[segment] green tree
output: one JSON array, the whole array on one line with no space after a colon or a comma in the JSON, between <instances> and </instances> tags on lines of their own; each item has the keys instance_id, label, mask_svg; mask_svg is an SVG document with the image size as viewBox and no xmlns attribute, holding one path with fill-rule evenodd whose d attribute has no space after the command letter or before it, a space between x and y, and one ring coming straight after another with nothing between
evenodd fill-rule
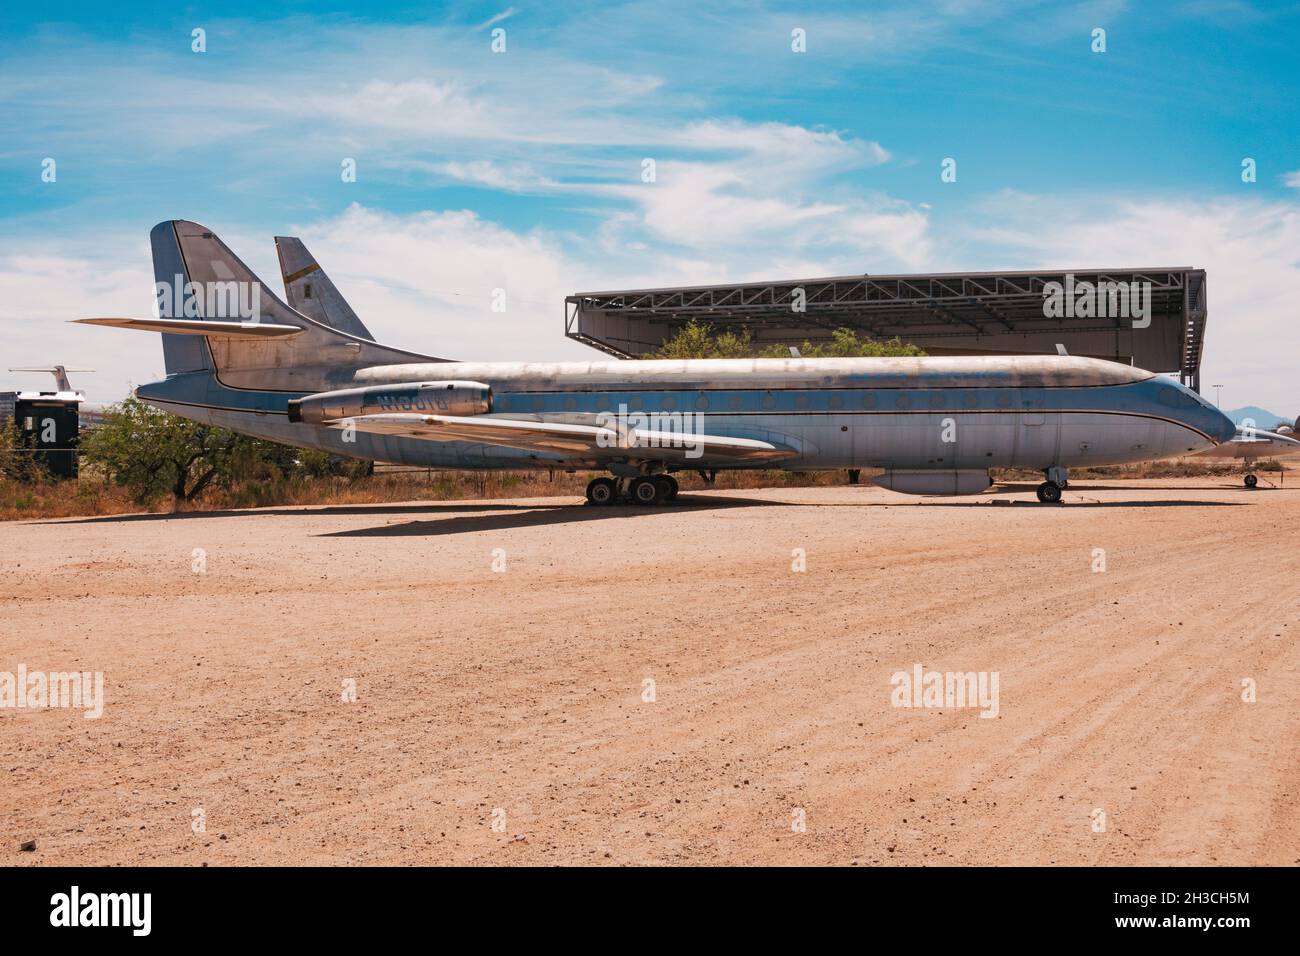
<instances>
[{"instance_id":1,"label":"green tree","mask_svg":"<svg viewBox=\"0 0 1300 956\"><path fill-rule=\"evenodd\" d=\"M924 351L910 343L904 343L897 336L887 340L859 339L856 332L850 328L842 327L835 330L830 341L816 345L806 342L800 347L801 354L806 357L874 357L897 356L925 356ZM788 349L777 346L778 351L788 354Z\"/></svg>"},{"instance_id":2,"label":"green tree","mask_svg":"<svg viewBox=\"0 0 1300 956\"><path fill-rule=\"evenodd\" d=\"M169 494L177 501L191 501L224 473L229 475L235 462L246 452L244 436L159 411L132 397L106 410L103 423L84 436L81 447L84 459L100 465L111 480L128 489L136 501L143 504L157 500Z\"/></svg>"},{"instance_id":3,"label":"green tree","mask_svg":"<svg viewBox=\"0 0 1300 956\"><path fill-rule=\"evenodd\" d=\"M43 475L43 470L37 466L30 445L24 442L16 421L12 419L0 419L0 477L13 481L30 482Z\"/></svg>"},{"instance_id":4,"label":"green tree","mask_svg":"<svg viewBox=\"0 0 1300 956\"><path fill-rule=\"evenodd\" d=\"M144 505L170 495L176 501L193 501L211 486L230 488L245 482L272 484L289 480L339 476L353 478L370 474L372 462L343 458L323 451L303 449L232 432L159 411L132 397L106 410L103 424L83 435L81 443L83 462L99 465L110 480L129 490L135 500Z\"/></svg>"},{"instance_id":5,"label":"green tree","mask_svg":"<svg viewBox=\"0 0 1300 956\"><path fill-rule=\"evenodd\" d=\"M716 332L711 324L692 319L676 335L664 342L658 350L647 354L647 358L668 359L731 358L757 357L762 350L753 344L749 330Z\"/></svg>"},{"instance_id":6,"label":"green tree","mask_svg":"<svg viewBox=\"0 0 1300 956\"><path fill-rule=\"evenodd\" d=\"M757 357L768 358L789 358L789 347L781 344L763 345L753 342L749 329L716 331L711 324L693 318L676 334L664 342L660 348L648 353L643 357L661 359L735 358ZM920 356L925 354L921 349L896 337L885 341L859 338L854 330L842 326L833 332L830 342L815 344L805 341L799 350L804 357Z\"/></svg>"}]
</instances>

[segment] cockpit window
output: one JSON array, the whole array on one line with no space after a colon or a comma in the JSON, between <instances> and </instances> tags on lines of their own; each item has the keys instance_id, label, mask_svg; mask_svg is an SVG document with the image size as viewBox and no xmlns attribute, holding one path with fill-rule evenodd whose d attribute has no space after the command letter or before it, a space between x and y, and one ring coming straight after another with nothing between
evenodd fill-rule
<instances>
[{"instance_id":1,"label":"cockpit window","mask_svg":"<svg viewBox=\"0 0 1300 956\"><path fill-rule=\"evenodd\" d=\"M1208 402L1189 389L1168 385L1160 387L1156 397L1161 403L1173 408L1190 408L1199 405L1209 406Z\"/></svg>"}]
</instances>

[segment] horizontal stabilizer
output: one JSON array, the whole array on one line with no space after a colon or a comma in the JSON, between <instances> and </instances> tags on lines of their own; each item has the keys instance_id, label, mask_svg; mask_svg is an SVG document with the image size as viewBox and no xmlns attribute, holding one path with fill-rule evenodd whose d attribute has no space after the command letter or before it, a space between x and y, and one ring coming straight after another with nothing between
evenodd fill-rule
<instances>
[{"instance_id":1,"label":"horizontal stabilizer","mask_svg":"<svg viewBox=\"0 0 1300 956\"><path fill-rule=\"evenodd\" d=\"M38 367L9 367L7 371L14 372L40 372L56 374L61 371L66 372L93 372L95 369L85 367L63 366L42 366Z\"/></svg>"},{"instance_id":2,"label":"horizontal stabilizer","mask_svg":"<svg viewBox=\"0 0 1300 956\"><path fill-rule=\"evenodd\" d=\"M609 427L482 416L458 416L403 414L384 414L356 417L330 423L337 427L353 427L358 431L440 441L468 441L533 451L566 452L594 459L634 459L664 461L686 461L724 459L734 461L776 461L796 457L797 451L759 440L678 432L625 430L621 432Z\"/></svg>"},{"instance_id":3,"label":"horizontal stabilizer","mask_svg":"<svg viewBox=\"0 0 1300 956\"><path fill-rule=\"evenodd\" d=\"M241 322L188 319L102 317L72 320L84 324L140 330L144 331L206 336L217 338L250 339L276 338L300 334L304 330L296 326L263 322Z\"/></svg>"}]
</instances>

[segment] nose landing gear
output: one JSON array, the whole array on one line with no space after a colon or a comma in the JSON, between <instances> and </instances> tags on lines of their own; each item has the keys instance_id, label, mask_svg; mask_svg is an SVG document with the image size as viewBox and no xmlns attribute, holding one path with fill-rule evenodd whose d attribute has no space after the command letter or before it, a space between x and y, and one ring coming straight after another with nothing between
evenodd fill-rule
<instances>
[{"instance_id":1,"label":"nose landing gear","mask_svg":"<svg viewBox=\"0 0 1300 956\"><path fill-rule=\"evenodd\" d=\"M1257 476L1253 473L1249 473L1244 476L1244 484L1246 488L1253 489L1257 486L1258 480Z\"/></svg>"},{"instance_id":2,"label":"nose landing gear","mask_svg":"<svg viewBox=\"0 0 1300 956\"><path fill-rule=\"evenodd\" d=\"M1037 491L1038 500L1043 503L1058 503L1061 501L1062 487L1054 482L1047 481L1038 486Z\"/></svg>"},{"instance_id":3,"label":"nose landing gear","mask_svg":"<svg viewBox=\"0 0 1300 956\"><path fill-rule=\"evenodd\" d=\"M1046 481L1037 488L1037 496L1039 501L1043 503L1060 503L1062 491L1069 486L1068 471L1065 467L1053 466L1045 469Z\"/></svg>"}]
</instances>

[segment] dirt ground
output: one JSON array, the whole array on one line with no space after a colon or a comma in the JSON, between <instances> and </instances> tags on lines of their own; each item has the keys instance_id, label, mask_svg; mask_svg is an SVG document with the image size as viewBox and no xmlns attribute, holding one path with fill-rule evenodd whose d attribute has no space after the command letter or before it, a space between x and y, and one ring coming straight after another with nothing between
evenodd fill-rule
<instances>
[{"instance_id":1,"label":"dirt ground","mask_svg":"<svg viewBox=\"0 0 1300 956\"><path fill-rule=\"evenodd\" d=\"M1028 483L969 499L915 499L864 486L688 494L677 507L590 509L569 499L275 509L209 515L120 517L0 524L0 671L103 671L105 702L100 720L74 709L0 708L0 864L657 864L1300 864L1300 486L1247 492L1232 478L1074 482L1063 506L1039 506ZM893 674L925 670L998 673L997 717L974 707L893 707Z\"/></svg>"}]
</instances>

